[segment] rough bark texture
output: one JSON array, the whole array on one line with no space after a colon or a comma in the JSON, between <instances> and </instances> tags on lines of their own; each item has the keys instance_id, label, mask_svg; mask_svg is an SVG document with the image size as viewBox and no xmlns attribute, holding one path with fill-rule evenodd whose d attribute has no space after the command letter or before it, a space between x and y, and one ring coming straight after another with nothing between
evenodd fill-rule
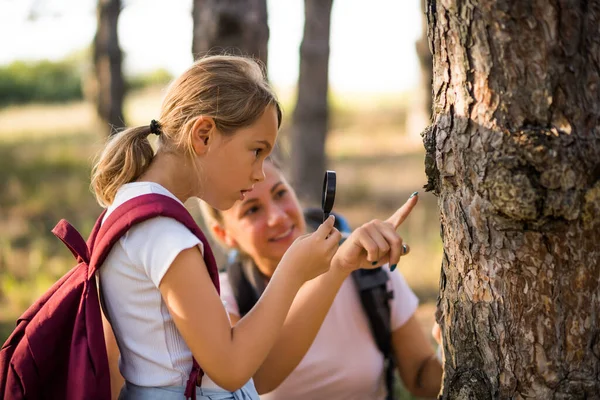
<instances>
[{"instance_id":1,"label":"rough bark texture","mask_svg":"<svg viewBox=\"0 0 600 400\"><path fill-rule=\"evenodd\" d=\"M475 1L428 1L429 37L434 56L434 123L424 133L428 187L439 196L444 254L441 275L438 319L442 326L446 357L442 399L600 399L600 1L525 1L487 0Z\"/></svg>"},{"instance_id":2,"label":"rough bark texture","mask_svg":"<svg viewBox=\"0 0 600 400\"><path fill-rule=\"evenodd\" d=\"M293 124L291 128L290 169L291 180L296 188L300 199L306 204L315 205L320 205L324 173L326 164L325 153L325 143L328 126L328 78L329 44L331 11L333 0L305 0L305 22L303 38L300 49L300 64L297 101L293 116Z\"/></svg>"},{"instance_id":3,"label":"rough bark texture","mask_svg":"<svg viewBox=\"0 0 600 400\"><path fill-rule=\"evenodd\" d=\"M266 69L268 57L268 45L269 33L266 0L194 0L192 13L193 19L193 35L192 52L195 58L210 54L218 54L225 53L240 55L248 55L262 61Z\"/></svg>"},{"instance_id":4,"label":"rough bark texture","mask_svg":"<svg viewBox=\"0 0 600 400\"><path fill-rule=\"evenodd\" d=\"M124 127L123 104L126 89L122 69L122 54L119 44L117 29L118 19L121 9L121 0L98 0L97 11L97 30L94 40L94 61L96 82L95 87L95 96L98 116L106 127L105 131L107 135L115 133L115 129Z\"/></svg>"}]
</instances>

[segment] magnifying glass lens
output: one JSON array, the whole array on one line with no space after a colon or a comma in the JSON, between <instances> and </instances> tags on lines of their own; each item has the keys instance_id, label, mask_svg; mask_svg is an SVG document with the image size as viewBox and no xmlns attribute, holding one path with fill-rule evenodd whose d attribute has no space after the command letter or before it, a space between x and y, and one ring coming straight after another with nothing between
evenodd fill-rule
<instances>
[{"instance_id":1,"label":"magnifying glass lens","mask_svg":"<svg viewBox=\"0 0 600 400\"><path fill-rule=\"evenodd\" d=\"M322 208L323 210L323 221L325 221L329 216L334 204L336 188L336 175L335 171L327 170L324 177L323 186Z\"/></svg>"}]
</instances>

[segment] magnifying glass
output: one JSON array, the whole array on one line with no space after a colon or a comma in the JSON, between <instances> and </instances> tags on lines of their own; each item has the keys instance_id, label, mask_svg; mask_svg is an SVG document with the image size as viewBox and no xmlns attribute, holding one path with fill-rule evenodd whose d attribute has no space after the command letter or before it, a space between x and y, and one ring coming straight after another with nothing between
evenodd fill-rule
<instances>
[{"instance_id":1,"label":"magnifying glass","mask_svg":"<svg viewBox=\"0 0 600 400\"><path fill-rule=\"evenodd\" d=\"M323 214L323 221L325 221L329 216L333 207L335 198L336 186L336 175L335 171L327 170L324 177L323 186L322 204Z\"/></svg>"}]
</instances>

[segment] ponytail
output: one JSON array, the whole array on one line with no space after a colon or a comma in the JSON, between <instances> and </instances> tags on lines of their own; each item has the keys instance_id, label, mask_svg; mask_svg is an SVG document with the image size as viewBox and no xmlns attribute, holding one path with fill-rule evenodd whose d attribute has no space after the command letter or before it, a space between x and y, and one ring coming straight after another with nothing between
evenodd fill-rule
<instances>
[{"instance_id":1,"label":"ponytail","mask_svg":"<svg viewBox=\"0 0 600 400\"><path fill-rule=\"evenodd\" d=\"M151 132L151 127L149 125L127 129L112 136L93 168L92 173L91 186L100 205L107 208L114 200L117 190L123 185L134 181L146 171L154 156L154 152L147 137Z\"/></svg>"}]
</instances>

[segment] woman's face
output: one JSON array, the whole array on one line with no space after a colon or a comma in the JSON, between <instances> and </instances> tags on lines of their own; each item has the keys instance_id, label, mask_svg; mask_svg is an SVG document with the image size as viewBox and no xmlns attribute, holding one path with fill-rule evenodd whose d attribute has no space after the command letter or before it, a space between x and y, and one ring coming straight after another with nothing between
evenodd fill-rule
<instances>
[{"instance_id":1,"label":"woman's face","mask_svg":"<svg viewBox=\"0 0 600 400\"><path fill-rule=\"evenodd\" d=\"M284 178L279 170L270 162L266 161L264 165L265 180L255 184L253 190L247 193L244 200L239 201L230 209L222 212L223 218L224 240L230 246L235 247L252 257L265 275L270 276L288 248L297 238L305 233L306 227L302 211L295 193Z\"/></svg>"}]
</instances>

